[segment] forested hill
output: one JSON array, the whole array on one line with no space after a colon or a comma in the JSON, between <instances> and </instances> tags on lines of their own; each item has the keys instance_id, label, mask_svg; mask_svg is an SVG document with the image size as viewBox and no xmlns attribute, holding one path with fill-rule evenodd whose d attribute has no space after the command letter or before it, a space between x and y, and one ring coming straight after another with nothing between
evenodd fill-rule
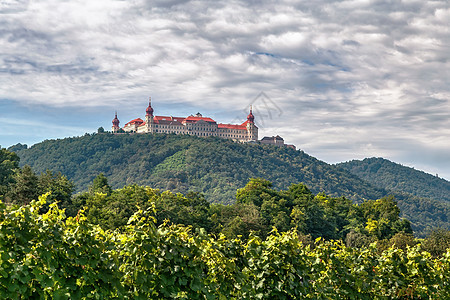
<instances>
[{"instance_id":1,"label":"forested hill","mask_svg":"<svg viewBox=\"0 0 450 300\"><path fill-rule=\"evenodd\" d=\"M244 187L250 178L260 177L272 182L275 188L284 189L294 183L304 182L315 193L324 192L332 196L344 196L360 203L364 199L377 199L384 196L385 192L372 186L344 169L328 164L308 155L302 151L265 145L243 144L217 138L201 138L190 136L158 134L150 135L130 134L116 135L104 133L57 140L48 140L33 146L28 149L16 150L21 159L21 165L29 164L35 172L43 172L47 169L62 173L74 182L78 191L86 190L88 186L99 173L105 173L112 187L117 188L134 183L177 192L197 191L203 193L210 202L232 203L235 199L236 189Z\"/></svg>"},{"instance_id":2,"label":"forested hill","mask_svg":"<svg viewBox=\"0 0 450 300\"><path fill-rule=\"evenodd\" d=\"M242 144L218 138L201 138L192 136L157 134L129 134L115 135L105 134L88 134L78 137L44 141L27 149L21 145L10 147L21 157L20 165L30 165L36 173L48 170L62 173L75 183L77 191L85 191L99 173L104 173L113 188L121 188L125 185L136 184L185 194L189 191L202 192L209 202L229 204L236 200L236 190L245 186L250 178L263 178L272 182L275 189L285 190L292 184L304 182L314 194L322 192L334 197L344 196L356 202L361 202L365 199L377 199L393 193L382 188L376 187L341 167L325 163L301 151L267 145L251 144ZM394 193L402 216L410 220L416 233L424 233L433 227L442 227L449 228L450 212L450 204L432 199L424 199L405 193Z\"/></svg>"},{"instance_id":3,"label":"forested hill","mask_svg":"<svg viewBox=\"0 0 450 300\"><path fill-rule=\"evenodd\" d=\"M401 165L382 158L367 158L363 160L354 160L337 165L354 174L378 187L386 189L390 191L394 191L412 194L420 197L424 197L449 202L450 204L450 182L443 179L412 168Z\"/></svg>"}]
</instances>

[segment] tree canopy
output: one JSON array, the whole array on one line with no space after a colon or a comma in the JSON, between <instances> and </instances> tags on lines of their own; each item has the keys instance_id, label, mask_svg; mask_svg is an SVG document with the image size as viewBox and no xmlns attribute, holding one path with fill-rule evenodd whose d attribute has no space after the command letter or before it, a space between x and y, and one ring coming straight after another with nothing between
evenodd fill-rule
<instances>
[{"instance_id":1,"label":"tree canopy","mask_svg":"<svg viewBox=\"0 0 450 300\"><path fill-rule=\"evenodd\" d=\"M387 190L382 186L375 187L364 180L338 166L330 165L314 158L300 150L267 145L241 144L217 138L201 138L190 136L163 134L87 134L81 137L45 141L28 148L20 148L17 152L21 158L21 166L29 164L37 174L49 170L63 174L74 183L77 192L83 192L88 190L93 180L101 173L108 178L110 187L115 189L134 184L185 194L192 192L202 193L207 201L213 203L232 204L236 200L235 192L246 185L250 178L263 178L271 182L273 188L277 190L287 190L292 183L304 182L314 195L322 192L331 197L344 197L357 203L361 203L369 199L377 199L394 194L402 216L410 220L416 234L424 236L434 227L450 228L450 204L433 199L423 198L410 194ZM274 218L283 223L284 214L281 211L279 216ZM235 219L235 225L241 224L239 219ZM269 203L264 207L269 210Z\"/></svg>"}]
</instances>

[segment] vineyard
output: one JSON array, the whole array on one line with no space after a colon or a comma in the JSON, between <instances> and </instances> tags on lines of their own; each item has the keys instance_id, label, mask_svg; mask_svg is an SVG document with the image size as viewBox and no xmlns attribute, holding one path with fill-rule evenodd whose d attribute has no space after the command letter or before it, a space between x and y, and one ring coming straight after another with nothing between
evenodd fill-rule
<instances>
[{"instance_id":1,"label":"vineyard","mask_svg":"<svg viewBox=\"0 0 450 300\"><path fill-rule=\"evenodd\" d=\"M103 230L100 226L90 224L81 211L76 217L67 218L56 204L51 204L46 214L41 212L46 202L46 195L28 205L20 206L7 206L0 203L0 298L5 299L163 299L171 298L190 299L409 299L450 299L450 249L444 255L435 258L426 252L422 252L419 245L405 250L393 248L380 252L374 246L358 249L344 246L341 242L316 240L313 246L304 246L293 229L282 234L275 230L264 240L252 235L247 241L210 235L200 229L194 230L187 226L163 224L156 227L154 207L134 214L122 230Z\"/></svg>"}]
</instances>

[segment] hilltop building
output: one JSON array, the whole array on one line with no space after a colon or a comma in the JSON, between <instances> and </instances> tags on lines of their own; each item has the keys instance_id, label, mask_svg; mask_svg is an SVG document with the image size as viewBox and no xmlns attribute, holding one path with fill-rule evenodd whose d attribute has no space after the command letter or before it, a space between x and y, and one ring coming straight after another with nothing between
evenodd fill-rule
<instances>
[{"instance_id":1,"label":"hilltop building","mask_svg":"<svg viewBox=\"0 0 450 300\"><path fill-rule=\"evenodd\" d=\"M259 142L262 144L269 144L279 146L284 146L284 139L278 135L276 136L269 137L265 137Z\"/></svg>"},{"instance_id":2,"label":"hilltop building","mask_svg":"<svg viewBox=\"0 0 450 300\"><path fill-rule=\"evenodd\" d=\"M125 132L142 133L163 133L186 134L206 137L211 136L215 136L242 142L254 142L258 141L258 128L254 122L254 117L251 107L246 121L241 124L224 124L218 123L214 120L208 117L204 117L199 113L185 117L161 116L154 116L154 110L151 105L151 97L150 97L144 120L139 118L130 121L121 129ZM115 117L112 122L112 132L116 133L120 131L119 122L116 111Z\"/></svg>"},{"instance_id":3,"label":"hilltop building","mask_svg":"<svg viewBox=\"0 0 450 300\"><path fill-rule=\"evenodd\" d=\"M287 144L284 143L284 139L278 135L277 136L267 137L262 138L260 141L261 144L266 144L278 146L283 147L287 147L296 150L296 149L295 145Z\"/></svg>"}]
</instances>

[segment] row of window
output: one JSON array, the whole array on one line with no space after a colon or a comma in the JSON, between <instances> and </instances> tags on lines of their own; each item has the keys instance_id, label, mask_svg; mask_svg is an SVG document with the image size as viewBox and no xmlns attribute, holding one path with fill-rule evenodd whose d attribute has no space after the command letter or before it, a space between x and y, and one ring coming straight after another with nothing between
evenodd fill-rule
<instances>
[{"instance_id":1,"label":"row of window","mask_svg":"<svg viewBox=\"0 0 450 300\"><path fill-rule=\"evenodd\" d=\"M248 137L246 135L226 134L215 134L208 132L194 132L190 134L193 134L199 136L217 136L225 138L228 138L243 139ZM156 129L155 132L158 133L169 133L182 134L186 134L186 131L172 130ZM136 131L132 131L130 132L134 132Z\"/></svg>"}]
</instances>

